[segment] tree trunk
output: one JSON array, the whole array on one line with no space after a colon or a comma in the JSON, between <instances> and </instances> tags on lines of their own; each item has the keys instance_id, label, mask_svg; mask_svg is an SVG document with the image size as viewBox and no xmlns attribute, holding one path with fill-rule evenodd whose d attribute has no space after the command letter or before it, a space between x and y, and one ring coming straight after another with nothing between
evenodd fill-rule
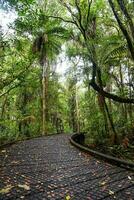
<instances>
[{"instance_id":1,"label":"tree trunk","mask_svg":"<svg viewBox=\"0 0 134 200\"><path fill-rule=\"evenodd\" d=\"M76 95L75 93L76 97L76 117L77 115L76 120L76 124L77 128L75 129L77 129L77 133L80 133L80 121L79 117L80 119L79 114L80 116L79 111L79 106L77 92L77 86L75 86L76 88Z\"/></svg>"},{"instance_id":2,"label":"tree trunk","mask_svg":"<svg viewBox=\"0 0 134 200\"><path fill-rule=\"evenodd\" d=\"M1 113L1 120L4 119L5 107L6 107L7 99L7 95L6 95L2 106Z\"/></svg>"},{"instance_id":3,"label":"tree trunk","mask_svg":"<svg viewBox=\"0 0 134 200\"><path fill-rule=\"evenodd\" d=\"M123 96L123 98L125 94L124 93L124 85L123 81L122 68L121 64L120 63L119 71L121 86L121 96ZM122 113L124 117L125 120L127 120L127 111L126 104L122 104Z\"/></svg>"},{"instance_id":4,"label":"tree trunk","mask_svg":"<svg viewBox=\"0 0 134 200\"><path fill-rule=\"evenodd\" d=\"M109 112L109 111L105 98L106 97L102 94L104 93L98 95L100 95L100 103L103 111L104 117L105 120L107 120L107 117L109 122L113 135L112 133L112 139L113 137L112 143L117 144L117 135L114 125L112 117ZM101 77L101 71L99 70L97 70L97 78L98 84L100 88L101 91L103 91L103 83ZM106 124L108 122L106 121L105 121Z\"/></svg>"},{"instance_id":5,"label":"tree trunk","mask_svg":"<svg viewBox=\"0 0 134 200\"><path fill-rule=\"evenodd\" d=\"M46 88L45 90L46 75L46 69L47 65L46 67L46 61L45 63L42 67L42 135L43 135L47 134L46 119L46 97L45 92Z\"/></svg>"},{"instance_id":6,"label":"tree trunk","mask_svg":"<svg viewBox=\"0 0 134 200\"><path fill-rule=\"evenodd\" d=\"M127 20L128 25L129 23L129 28L130 28L133 39L134 41L134 25L132 20L127 9L126 4L125 6L125 1L123 0L117 0L118 4L120 7L120 8L122 11Z\"/></svg>"},{"instance_id":7,"label":"tree trunk","mask_svg":"<svg viewBox=\"0 0 134 200\"><path fill-rule=\"evenodd\" d=\"M128 73L129 87L129 98L132 98L132 91L133 93L132 88L132 86L131 88L132 83L131 79L130 70L128 66ZM128 107L128 114L132 125L133 121L133 108L134 108L132 104L129 104ZM126 64L129 65L129 63Z\"/></svg>"},{"instance_id":8,"label":"tree trunk","mask_svg":"<svg viewBox=\"0 0 134 200\"><path fill-rule=\"evenodd\" d=\"M114 126L112 115L110 114L106 101L105 102L105 107L109 121L112 132L111 143L113 144L117 144L118 142L118 136Z\"/></svg>"}]
</instances>

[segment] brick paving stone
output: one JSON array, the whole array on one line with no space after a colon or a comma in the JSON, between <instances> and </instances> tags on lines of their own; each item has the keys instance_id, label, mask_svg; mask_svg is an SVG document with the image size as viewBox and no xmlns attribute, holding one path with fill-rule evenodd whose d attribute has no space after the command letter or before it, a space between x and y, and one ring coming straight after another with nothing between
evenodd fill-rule
<instances>
[{"instance_id":1,"label":"brick paving stone","mask_svg":"<svg viewBox=\"0 0 134 200\"><path fill-rule=\"evenodd\" d=\"M43 137L20 142L2 150L0 153L0 200L22 200L20 199L29 200L64 200L67 195L71 196L71 200L119 200L134 200L134 173L129 171L96 159L88 154L81 152L69 143L69 135L61 134L59 135Z\"/></svg>"}]
</instances>

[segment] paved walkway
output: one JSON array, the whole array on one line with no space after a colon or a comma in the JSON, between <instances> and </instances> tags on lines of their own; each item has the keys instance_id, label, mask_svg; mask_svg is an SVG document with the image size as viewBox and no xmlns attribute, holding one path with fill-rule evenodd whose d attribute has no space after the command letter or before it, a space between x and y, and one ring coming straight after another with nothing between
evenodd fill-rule
<instances>
[{"instance_id":1,"label":"paved walkway","mask_svg":"<svg viewBox=\"0 0 134 200\"><path fill-rule=\"evenodd\" d=\"M68 140L69 136L65 135L56 135L25 141L1 151L0 156L0 200L19 200L23 199L28 200L65 200L63 199L72 200L111 200L115 199L120 200L134 200L134 173L131 172L124 169L113 166L102 161L100 161L89 155L81 152L70 144Z\"/></svg>"}]
</instances>

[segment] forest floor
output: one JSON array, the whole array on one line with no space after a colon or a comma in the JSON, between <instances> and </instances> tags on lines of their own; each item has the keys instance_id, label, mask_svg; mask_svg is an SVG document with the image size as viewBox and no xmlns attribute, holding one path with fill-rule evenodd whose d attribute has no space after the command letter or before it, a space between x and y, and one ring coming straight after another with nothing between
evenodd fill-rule
<instances>
[{"instance_id":1,"label":"forest floor","mask_svg":"<svg viewBox=\"0 0 134 200\"><path fill-rule=\"evenodd\" d=\"M96 159L88 154L81 152L70 144L69 139L70 135L60 134L61 135L50 136L37 138L17 143L0 151L0 200L18 200L22 199L29 200L65 200L103 200L101 199L110 200L116 199L119 200L133 200L134 194L134 173L125 169L118 167Z\"/></svg>"},{"instance_id":2,"label":"forest floor","mask_svg":"<svg viewBox=\"0 0 134 200\"><path fill-rule=\"evenodd\" d=\"M113 156L120 159L125 160L129 162L134 162L134 142L132 138L132 142L127 145L120 144L116 145L110 145L106 142L102 144L97 144L93 143L91 138L90 137L86 137L85 144L87 146L91 149L98 151L105 154Z\"/></svg>"}]
</instances>

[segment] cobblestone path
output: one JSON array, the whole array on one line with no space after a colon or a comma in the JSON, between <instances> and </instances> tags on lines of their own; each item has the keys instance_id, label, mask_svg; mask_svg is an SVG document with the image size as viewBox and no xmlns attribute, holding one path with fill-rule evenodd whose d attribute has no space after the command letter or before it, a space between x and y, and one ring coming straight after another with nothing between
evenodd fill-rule
<instances>
[{"instance_id":1,"label":"cobblestone path","mask_svg":"<svg viewBox=\"0 0 134 200\"><path fill-rule=\"evenodd\" d=\"M15 144L5 149L0 151L0 200L19 200L23 199L28 200L65 200L63 199L72 200L115 200L113 199L122 200L134 200L134 173L131 172L119 167L108 164L80 151L71 145L68 140L69 136L61 134L61 135L50 136L29 140Z\"/></svg>"}]
</instances>

